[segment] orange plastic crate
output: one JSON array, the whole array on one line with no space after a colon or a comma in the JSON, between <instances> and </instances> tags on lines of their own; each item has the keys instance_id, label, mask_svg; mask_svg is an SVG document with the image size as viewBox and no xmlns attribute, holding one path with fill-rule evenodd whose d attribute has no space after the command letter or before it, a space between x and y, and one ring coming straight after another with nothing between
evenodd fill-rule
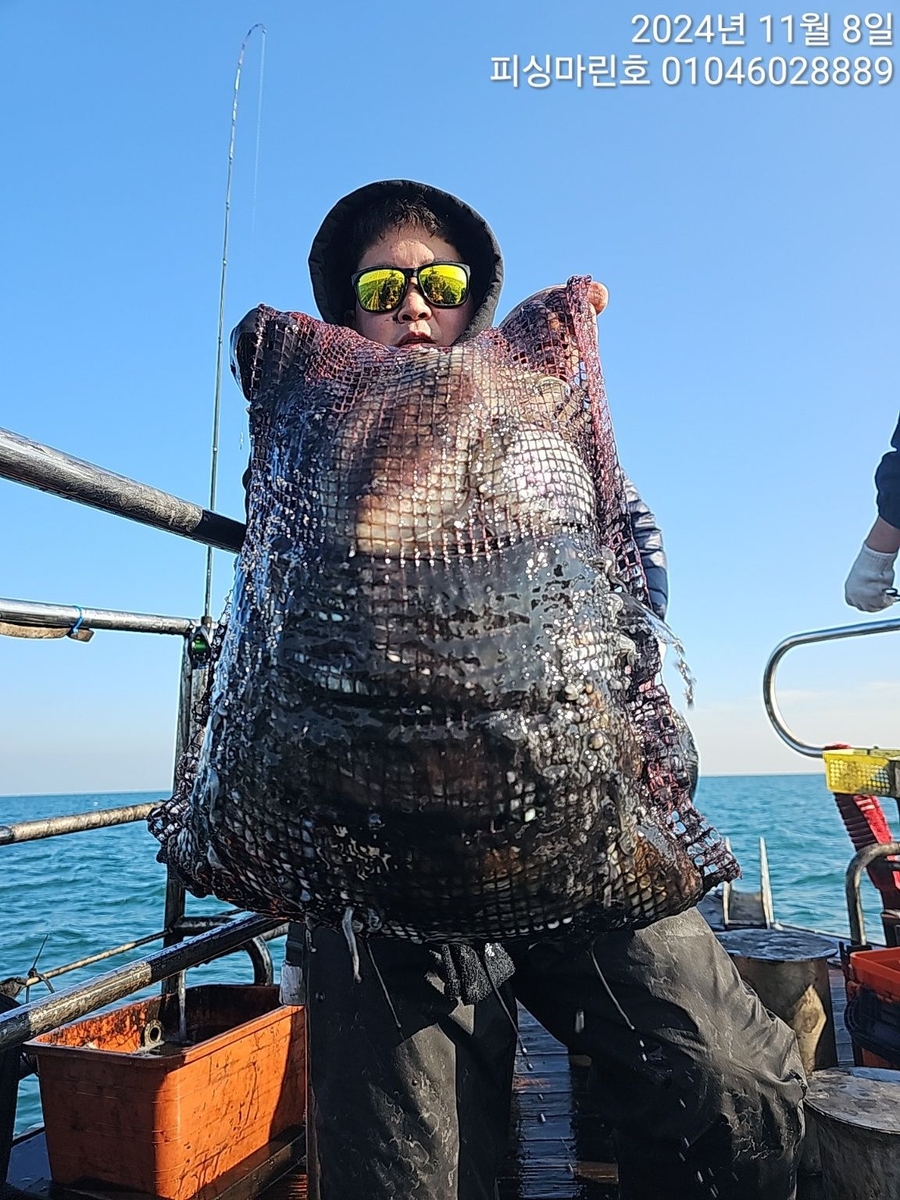
<instances>
[{"instance_id":1,"label":"orange plastic crate","mask_svg":"<svg viewBox=\"0 0 900 1200\"><path fill-rule=\"evenodd\" d=\"M891 1000L900 1001L900 948L891 947L880 950L858 951L851 954L850 958L851 968L856 981L873 989L878 995Z\"/></svg>"},{"instance_id":2,"label":"orange plastic crate","mask_svg":"<svg viewBox=\"0 0 900 1200\"><path fill-rule=\"evenodd\" d=\"M215 1180L279 1135L304 1123L306 1088L305 1009L279 1005L276 987L212 985L186 989L186 1005L189 1046L166 1046L164 1053L148 1053L141 1045L148 1026L159 1020L168 1037L177 1037L177 1004L175 996L153 998L65 1026L26 1044L37 1061L52 1180L62 1184L94 1183L142 1192L169 1200L187 1200L204 1188L207 1200L216 1195Z\"/></svg>"}]
</instances>

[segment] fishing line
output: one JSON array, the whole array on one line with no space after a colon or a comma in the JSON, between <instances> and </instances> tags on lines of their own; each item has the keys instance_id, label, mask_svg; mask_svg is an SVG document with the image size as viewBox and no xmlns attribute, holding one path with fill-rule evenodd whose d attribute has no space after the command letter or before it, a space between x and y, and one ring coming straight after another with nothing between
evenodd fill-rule
<instances>
[{"instance_id":1,"label":"fishing line","mask_svg":"<svg viewBox=\"0 0 900 1200\"><path fill-rule=\"evenodd\" d=\"M38 949L27 975L28 980L33 977L37 978L47 986L50 992L54 991L52 984L37 971L38 962L50 936L48 931L44 937ZM25 1002L28 1003L30 999L30 993L31 987L26 984L25 991Z\"/></svg>"},{"instance_id":2,"label":"fishing line","mask_svg":"<svg viewBox=\"0 0 900 1200\"><path fill-rule=\"evenodd\" d=\"M236 130L240 84L246 47L253 32L259 28L265 45L266 27L258 22L249 29L242 43L237 63L234 86L228 157L224 211L222 260L220 278L216 365L215 378L209 501L210 510L215 511L217 484L221 388L225 303L230 223L231 198ZM213 550L211 546L207 549L203 624L211 624L211 607L213 560Z\"/></svg>"},{"instance_id":3,"label":"fishing line","mask_svg":"<svg viewBox=\"0 0 900 1200\"><path fill-rule=\"evenodd\" d=\"M363 943L367 952L373 968L382 990L398 1031L402 1033L403 1028L380 970L375 959L373 951L367 939Z\"/></svg>"},{"instance_id":4,"label":"fishing line","mask_svg":"<svg viewBox=\"0 0 900 1200\"><path fill-rule=\"evenodd\" d=\"M257 103L257 115L255 137L253 179L251 206L251 222L249 244L249 252L252 260L254 245L255 225L257 206L257 191L261 133L261 124L264 80L265 70L266 32L263 26L261 47Z\"/></svg>"},{"instance_id":5,"label":"fishing line","mask_svg":"<svg viewBox=\"0 0 900 1200\"><path fill-rule=\"evenodd\" d=\"M592 946L589 950L590 957L599 978L609 998L630 1031L637 1032L636 1028L626 1014L613 993L599 966Z\"/></svg>"},{"instance_id":6,"label":"fishing line","mask_svg":"<svg viewBox=\"0 0 900 1200\"><path fill-rule=\"evenodd\" d=\"M525 1061L527 1070L531 1071L533 1068L527 1048L521 1036L517 1023L504 1000L492 975L485 965L485 972L497 999L513 1029L519 1049Z\"/></svg>"}]
</instances>

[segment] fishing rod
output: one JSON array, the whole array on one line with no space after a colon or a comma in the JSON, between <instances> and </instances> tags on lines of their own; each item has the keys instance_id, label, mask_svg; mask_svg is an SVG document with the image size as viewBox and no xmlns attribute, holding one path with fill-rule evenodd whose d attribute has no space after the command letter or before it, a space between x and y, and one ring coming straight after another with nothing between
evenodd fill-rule
<instances>
[{"instance_id":1,"label":"fishing rod","mask_svg":"<svg viewBox=\"0 0 900 1200\"><path fill-rule=\"evenodd\" d=\"M265 64L266 27L260 22L250 27L243 40L237 62L234 84L224 208L223 241L220 278L211 455L209 509L215 511L217 487L222 372L226 287L229 244L232 182L240 85L246 48L253 33L260 29L262 42L261 48L253 194L253 219L255 224L256 180L257 180L262 94ZM202 623L208 626L212 623L211 610L213 566L213 548L210 544L207 549L204 603Z\"/></svg>"}]
</instances>

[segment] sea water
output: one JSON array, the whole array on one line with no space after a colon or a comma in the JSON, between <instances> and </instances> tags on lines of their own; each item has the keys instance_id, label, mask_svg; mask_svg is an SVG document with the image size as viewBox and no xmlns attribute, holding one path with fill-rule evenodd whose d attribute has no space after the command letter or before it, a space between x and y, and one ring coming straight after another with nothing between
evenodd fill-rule
<instances>
[{"instance_id":1,"label":"sea water","mask_svg":"<svg viewBox=\"0 0 900 1200\"><path fill-rule=\"evenodd\" d=\"M0 978L29 975L37 959L37 971L46 971L162 929L166 871L155 859L157 844L141 823L0 847ZM759 886L758 838L766 837L776 920L846 936L849 926L843 898L843 874L853 851L821 774L776 776L725 776L701 778L696 804L730 840L746 876L736 886L753 890ZM0 797L0 824L162 799L165 792L151 793ZM250 958L241 953L190 971L187 984L252 981ZM65 989L159 948L157 942L50 980L56 990ZM41 1121L36 1079L29 1077L20 1086L17 1130L22 1131ZM864 887L869 937L881 941L878 896L866 881ZM224 909L217 901L188 898L188 913L197 914ZM883 801L888 820L899 829L893 800ZM283 953L283 942L271 943L277 975ZM30 989L31 1000L48 994L44 983Z\"/></svg>"}]
</instances>

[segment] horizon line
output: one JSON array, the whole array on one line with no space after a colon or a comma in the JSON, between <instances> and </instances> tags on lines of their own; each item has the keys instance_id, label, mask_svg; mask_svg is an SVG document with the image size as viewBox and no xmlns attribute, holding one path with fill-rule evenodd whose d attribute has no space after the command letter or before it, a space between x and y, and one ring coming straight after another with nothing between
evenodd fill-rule
<instances>
[{"instance_id":1,"label":"horizon line","mask_svg":"<svg viewBox=\"0 0 900 1200\"><path fill-rule=\"evenodd\" d=\"M139 795L160 793L164 796L172 796L172 786L164 789L145 788L139 789L126 789L99 791L83 791L70 793L54 792L0 793L0 800L15 798L23 799L38 798L94 796L127 795ZM766 778L804 778L814 776L824 778L821 771L810 771L806 772L746 772L730 774L714 773L700 775L698 783L711 779Z\"/></svg>"}]
</instances>

